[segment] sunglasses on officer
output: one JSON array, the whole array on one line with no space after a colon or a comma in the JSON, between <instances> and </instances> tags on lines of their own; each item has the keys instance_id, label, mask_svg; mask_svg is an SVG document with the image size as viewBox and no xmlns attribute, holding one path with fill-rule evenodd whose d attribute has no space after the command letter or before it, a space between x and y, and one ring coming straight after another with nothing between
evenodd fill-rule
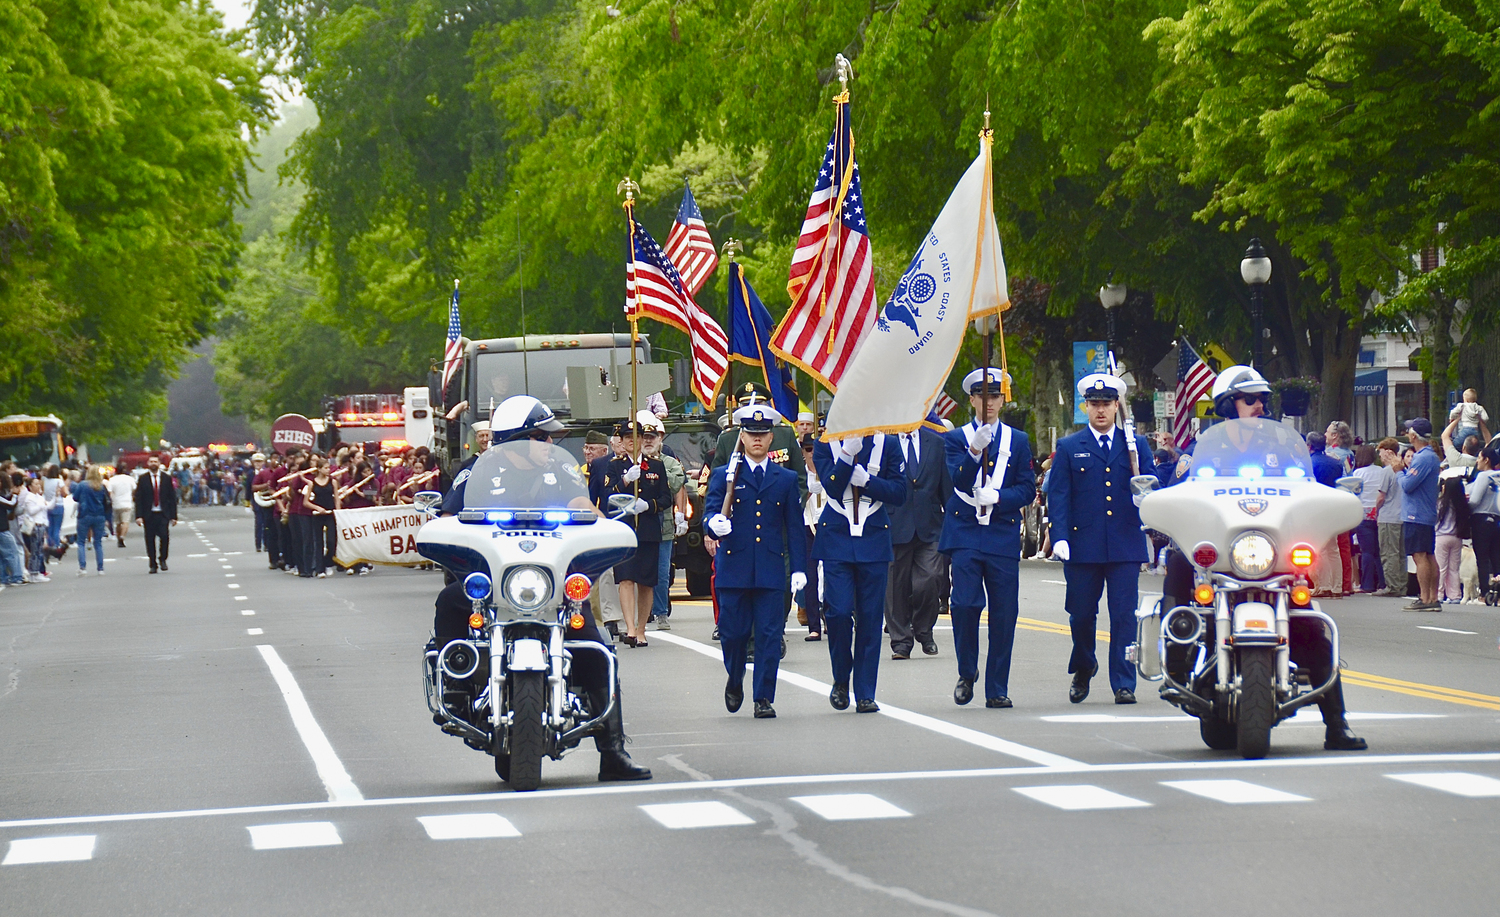
<instances>
[{"instance_id":1,"label":"sunglasses on officer","mask_svg":"<svg viewBox=\"0 0 1500 917\"><path fill-rule=\"evenodd\" d=\"M1258 403L1269 406L1270 401L1270 397L1269 393L1253 393L1249 394L1240 394L1235 396L1236 400L1242 401L1248 404L1254 404Z\"/></svg>"}]
</instances>

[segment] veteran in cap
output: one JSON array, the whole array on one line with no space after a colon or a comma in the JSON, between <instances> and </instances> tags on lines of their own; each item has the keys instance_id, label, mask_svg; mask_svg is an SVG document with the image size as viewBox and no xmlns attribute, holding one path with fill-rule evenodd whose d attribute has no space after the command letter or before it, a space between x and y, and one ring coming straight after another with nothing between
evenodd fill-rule
<instances>
[{"instance_id":1,"label":"veteran in cap","mask_svg":"<svg viewBox=\"0 0 1500 917\"><path fill-rule=\"evenodd\" d=\"M1137 435L1132 445L1116 422L1128 386L1111 374L1097 373L1082 377L1076 389L1086 403L1087 427L1058 441L1047 488L1054 556L1063 561L1067 587L1065 603L1074 642L1067 672L1073 675L1068 700L1078 704L1088 696L1090 679L1099 669L1095 651L1098 605L1106 590L1110 623L1109 678L1116 704L1135 704L1135 667L1126 659L1125 650L1134 637L1140 567L1151 555L1131 493L1132 451L1145 463L1152 454L1146 437Z\"/></svg>"},{"instance_id":2,"label":"veteran in cap","mask_svg":"<svg viewBox=\"0 0 1500 917\"><path fill-rule=\"evenodd\" d=\"M743 700L743 682L748 645L753 629L756 654L753 694L755 718L773 718L776 682L785 624L785 593L803 588L807 581L806 539L802 527L802 502L795 473L769 460L774 431L782 417L772 406L758 403L740 407L734 414L741 450L737 459L712 471L705 506L706 545L715 556L714 588L718 603L718 629L728 678L723 699L730 713L738 712Z\"/></svg>"}]
</instances>

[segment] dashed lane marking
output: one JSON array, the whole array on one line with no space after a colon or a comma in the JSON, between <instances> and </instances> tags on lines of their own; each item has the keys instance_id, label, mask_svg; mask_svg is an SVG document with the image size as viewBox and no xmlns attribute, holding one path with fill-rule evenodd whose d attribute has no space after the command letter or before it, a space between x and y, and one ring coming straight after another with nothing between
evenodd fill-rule
<instances>
[{"instance_id":1,"label":"dashed lane marking","mask_svg":"<svg viewBox=\"0 0 1500 917\"><path fill-rule=\"evenodd\" d=\"M38 818L0 821L0 829L171 820L195 818L331 811L399 806L471 805L503 801L522 803L534 800L601 796L697 793L714 790L786 786L805 786L1020 777L1053 777L1061 774L1154 773L1313 768L1385 767L1444 764L1453 765L1500 764L1500 753L1478 753L1296 757L1249 760L1240 759L1088 765L1067 769L1036 766L958 770L792 775L653 783L614 784L539 791L521 794L510 791L440 796L400 797L134 813Z\"/></svg>"},{"instance_id":2,"label":"dashed lane marking","mask_svg":"<svg viewBox=\"0 0 1500 917\"><path fill-rule=\"evenodd\" d=\"M255 610L247 609L242 609L240 613L243 616L253 616L256 614Z\"/></svg>"},{"instance_id":3,"label":"dashed lane marking","mask_svg":"<svg viewBox=\"0 0 1500 917\"><path fill-rule=\"evenodd\" d=\"M271 645L258 645L257 649L264 659L284 697L296 729L313 760L318 774L328 792L329 802L361 801L363 797L339 759L323 731L317 723L304 696L289 669Z\"/></svg>"},{"instance_id":4,"label":"dashed lane marking","mask_svg":"<svg viewBox=\"0 0 1500 917\"><path fill-rule=\"evenodd\" d=\"M0 864L5 866L92 860L97 835L82 835L11 840L5 859Z\"/></svg>"},{"instance_id":5,"label":"dashed lane marking","mask_svg":"<svg viewBox=\"0 0 1500 917\"><path fill-rule=\"evenodd\" d=\"M1014 791L1040 802L1068 811L1150 807L1150 803L1129 797L1092 785L1052 785L1054 786L1016 787Z\"/></svg>"},{"instance_id":6,"label":"dashed lane marking","mask_svg":"<svg viewBox=\"0 0 1500 917\"><path fill-rule=\"evenodd\" d=\"M1458 772L1395 774L1385 775L1392 779L1471 798L1500 797L1500 781L1487 776Z\"/></svg>"},{"instance_id":7,"label":"dashed lane marking","mask_svg":"<svg viewBox=\"0 0 1500 917\"><path fill-rule=\"evenodd\" d=\"M1416 625L1417 629L1421 629L1430 631L1460 635L1477 635L1477 632L1425 625Z\"/></svg>"},{"instance_id":8,"label":"dashed lane marking","mask_svg":"<svg viewBox=\"0 0 1500 917\"><path fill-rule=\"evenodd\" d=\"M897 818L910 817L910 813L874 795L861 793L791 797L792 801L798 803L826 820L833 821Z\"/></svg>"},{"instance_id":9,"label":"dashed lane marking","mask_svg":"<svg viewBox=\"0 0 1500 917\"><path fill-rule=\"evenodd\" d=\"M1057 768L1073 768L1084 766L1082 762L1005 740L995 736L882 702L879 709L882 715L974 745L1003 753L1040 765ZM791 672L783 668L777 673L779 681L825 696L831 691L831 685L806 676ZM656 632L652 635L657 639L689 649L714 659L722 660L722 652L717 648L669 633Z\"/></svg>"},{"instance_id":10,"label":"dashed lane marking","mask_svg":"<svg viewBox=\"0 0 1500 917\"><path fill-rule=\"evenodd\" d=\"M293 823L250 826L246 827L251 836L252 849L267 850L342 845L342 840L335 825L330 822L298 822Z\"/></svg>"},{"instance_id":11,"label":"dashed lane marking","mask_svg":"<svg viewBox=\"0 0 1500 917\"><path fill-rule=\"evenodd\" d=\"M263 635L264 631L262 628L247 628L247 635L254 636L258 636Z\"/></svg>"},{"instance_id":12,"label":"dashed lane marking","mask_svg":"<svg viewBox=\"0 0 1500 917\"><path fill-rule=\"evenodd\" d=\"M520 833L509 820L495 813L476 813L417 817L430 839L443 840L521 837Z\"/></svg>"},{"instance_id":13,"label":"dashed lane marking","mask_svg":"<svg viewBox=\"0 0 1500 917\"><path fill-rule=\"evenodd\" d=\"M726 803L715 801L641 805L640 809L661 825L670 829L682 829L747 825L754 824L754 820Z\"/></svg>"},{"instance_id":14,"label":"dashed lane marking","mask_svg":"<svg viewBox=\"0 0 1500 917\"><path fill-rule=\"evenodd\" d=\"M1163 781L1162 785L1181 790L1191 794L1229 804L1241 804L1312 801L1306 797L1235 779L1213 780Z\"/></svg>"}]
</instances>

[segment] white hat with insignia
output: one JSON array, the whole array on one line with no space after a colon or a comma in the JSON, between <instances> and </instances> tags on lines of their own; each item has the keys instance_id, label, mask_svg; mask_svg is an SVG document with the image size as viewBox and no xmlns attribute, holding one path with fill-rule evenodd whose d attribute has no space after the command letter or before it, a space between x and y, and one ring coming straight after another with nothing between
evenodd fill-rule
<instances>
[{"instance_id":1,"label":"white hat with insignia","mask_svg":"<svg viewBox=\"0 0 1500 917\"><path fill-rule=\"evenodd\" d=\"M1125 382L1116 376L1105 373L1094 373L1085 376L1077 383L1077 392L1081 398L1091 401L1116 401L1124 398L1128 388Z\"/></svg>"},{"instance_id":2,"label":"white hat with insignia","mask_svg":"<svg viewBox=\"0 0 1500 917\"><path fill-rule=\"evenodd\" d=\"M739 408L733 413L734 422L744 430L748 432L769 432L782 418L778 411L768 404L750 404Z\"/></svg>"},{"instance_id":3,"label":"white hat with insignia","mask_svg":"<svg viewBox=\"0 0 1500 917\"><path fill-rule=\"evenodd\" d=\"M990 391L998 395L1002 390L1002 384L1010 384L1011 378L1008 373L997 367L990 367L986 369L976 369L965 376L962 385L963 389L971 395L982 393L986 371L989 376Z\"/></svg>"}]
</instances>

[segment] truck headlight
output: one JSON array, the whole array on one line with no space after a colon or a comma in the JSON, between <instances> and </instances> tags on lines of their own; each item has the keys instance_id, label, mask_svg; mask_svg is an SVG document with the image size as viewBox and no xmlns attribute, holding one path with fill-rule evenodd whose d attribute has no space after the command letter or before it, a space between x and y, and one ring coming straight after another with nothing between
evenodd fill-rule
<instances>
[{"instance_id":1,"label":"truck headlight","mask_svg":"<svg viewBox=\"0 0 1500 917\"><path fill-rule=\"evenodd\" d=\"M1232 567L1239 576L1247 578L1259 578L1270 572L1275 560L1275 551L1272 542L1265 534L1253 530L1241 534L1231 543L1230 558Z\"/></svg>"},{"instance_id":2,"label":"truck headlight","mask_svg":"<svg viewBox=\"0 0 1500 917\"><path fill-rule=\"evenodd\" d=\"M522 611L533 611L547 602L551 594L551 579L541 568L533 566L521 566L509 572L505 580L505 595L513 606Z\"/></svg>"}]
</instances>

